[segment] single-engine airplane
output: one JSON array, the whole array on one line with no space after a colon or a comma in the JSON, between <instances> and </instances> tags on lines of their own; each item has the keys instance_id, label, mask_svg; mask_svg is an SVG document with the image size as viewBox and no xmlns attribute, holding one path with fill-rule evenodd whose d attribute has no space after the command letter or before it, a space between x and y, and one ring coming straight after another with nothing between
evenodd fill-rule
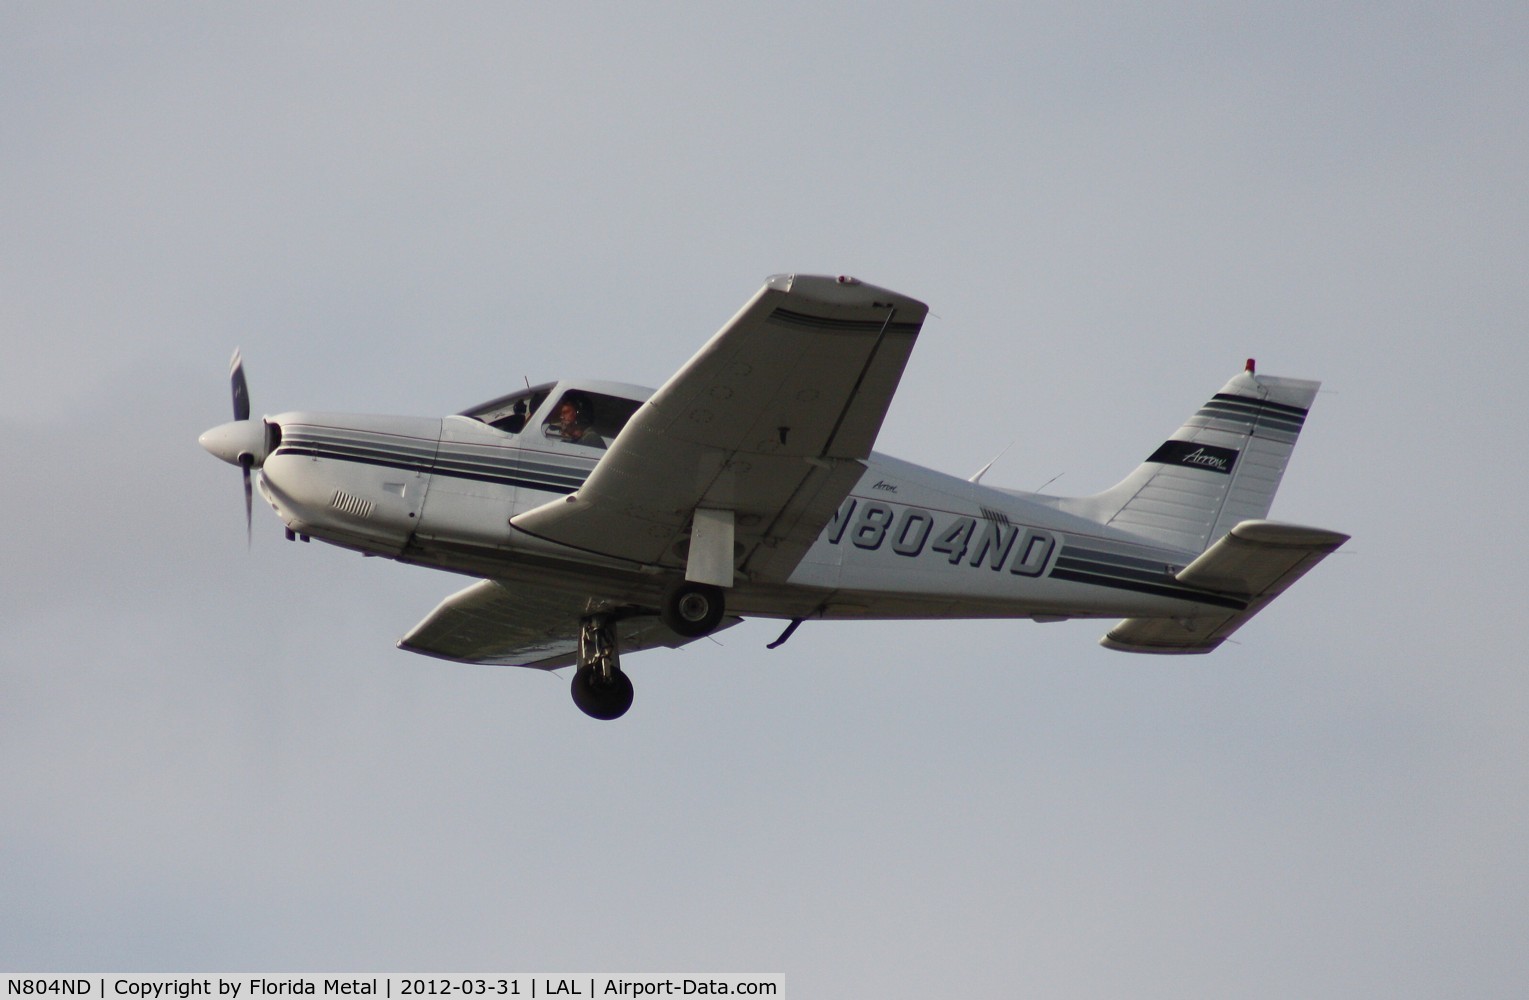
<instances>
[{"instance_id":1,"label":"single-engine airplane","mask_svg":"<svg viewBox=\"0 0 1529 1000\"><path fill-rule=\"evenodd\" d=\"M203 448L244 471L247 532L252 518L252 477L293 538L482 578L444 601L396 644L405 650L456 661L553 669L573 665L572 696L580 710L600 720L623 716L634 698L620 655L660 646L678 647L752 616L789 622L773 649L808 619L1123 618L1099 641L1110 649L1144 653L1208 653L1349 537L1338 532L1264 520L1320 383L1257 374L1252 360L1116 486L1090 497L1060 497L997 488L877 454L871 450L928 309L910 297L846 277L776 275L657 391L611 381L562 381L535 385L440 419L294 411L254 420L240 353L231 362L235 420L201 434Z\"/></svg>"}]
</instances>

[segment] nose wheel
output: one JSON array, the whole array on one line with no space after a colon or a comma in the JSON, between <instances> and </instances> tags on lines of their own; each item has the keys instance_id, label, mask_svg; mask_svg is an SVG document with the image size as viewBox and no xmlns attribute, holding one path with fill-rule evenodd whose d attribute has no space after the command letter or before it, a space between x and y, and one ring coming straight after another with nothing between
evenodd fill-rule
<instances>
[{"instance_id":1,"label":"nose wheel","mask_svg":"<svg viewBox=\"0 0 1529 1000\"><path fill-rule=\"evenodd\" d=\"M582 620L581 625L577 666L571 685L572 698L577 707L586 714L596 719L613 720L625 714L632 704L634 691L631 681L620 669L614 622L609 615L598 615Z\"/></svg>"}]
</instances>

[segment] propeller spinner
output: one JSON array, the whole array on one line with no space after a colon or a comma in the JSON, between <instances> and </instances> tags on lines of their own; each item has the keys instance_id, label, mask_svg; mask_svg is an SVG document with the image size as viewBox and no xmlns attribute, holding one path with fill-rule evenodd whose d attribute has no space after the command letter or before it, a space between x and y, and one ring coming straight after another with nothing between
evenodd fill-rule
<instances>
[{"instance_id":1,"label":"propeller spinner","mask_svg":"<svg viewBox=\"0 0 1529 1000\"><path fill-rule=\"evenodd\" d=\"M249 392L240 352L236 349L231 360L231 384L234 420L208 430L199 437L199 442L205 450L226 462L239 466L242 470L246 514L247 542L252 535L252 470L262 464L269 450L269 429L264 420L251 420Z\"/></svg>"}]
</instances>

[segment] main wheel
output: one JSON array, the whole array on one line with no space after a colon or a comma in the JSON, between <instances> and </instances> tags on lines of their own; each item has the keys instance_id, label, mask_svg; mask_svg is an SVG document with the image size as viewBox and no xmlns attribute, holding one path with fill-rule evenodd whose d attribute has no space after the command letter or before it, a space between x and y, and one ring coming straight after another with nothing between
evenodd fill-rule
<instances>
[{"instance_id":1,"label":"main wheel","mask_svg":"<svg viewBox=\"0 0 1529 1000\"><path fill-rule=\"evenodd\" d=\"M573 701L580 710L593 718L604 720L613 720L625 714L633 702L634 689L631 681L624 672L616 670L609 681L602 680L594 668L581 668L576 670L571 683L571 693Z\"/></svg>"},{"instance_id":2,"label":"main wheel","mask_svg":"<svg viewBox=\"0 0 1529 1000\"><path fill-rule=\"evenodd\" d=\"M672 585L666 592L660 610L660 617L664 624L679 635L692 638L706 635L715 629L724 615L725 601L723 591L715 586L681 580Z\"/></svg>"}]
</instances>

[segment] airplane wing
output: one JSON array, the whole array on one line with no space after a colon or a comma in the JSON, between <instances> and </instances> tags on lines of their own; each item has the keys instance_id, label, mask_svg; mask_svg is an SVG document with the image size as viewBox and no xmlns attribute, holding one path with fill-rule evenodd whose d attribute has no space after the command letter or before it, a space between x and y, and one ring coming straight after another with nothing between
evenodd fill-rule
<instances>
[{"instance_id":1,"label":"airplane wing","mask_svg":"<svg viewBox=\"0 0 1529 1000\"><path fill-rule=\"evenodd\" d=\"M587 598L543 586L485 579L447 598L396 644L402 650L460 662L530 667L551 670L576 663L580 618L587 613ZM616 626L620 648L624 654L658 646L676 648L696 640L673 633L655 617L645 616L622 620ZM738 623L741 619L725 617L718 630Z\"/></svg>"},{"instance_id":2,"label":"airplane wing","mask_svg":"<svg viewBox=\"0 0 1529 1000\"><path fill-rule=\"evenodd\" d=\"M584 485L575 493L514 517L513 526L532 535L579 549L648 566L687 567L692 522L699 536L716 511L732 534L732 564L721 554L721 584L731 583L733 567L754 581L785 580L863 472L864 466L928 309L922 302L853 279L776 275L634 415Z\"/></svg>"},{"instance_id":3,"label":"airplane wing","mask_svg":"<svg viewBox=\"0 0 1529 1000\"><path fill-rule=\"evenodd\" d=\"M1193 619L1133 618L1124 620L1099 641L1107 648L1129 652L1175 654L1210 652L1310 569L1349 539L1347 535L1329 530L1250 519L1239 524L1176 574L1178 582L1250 599L1245 609Z\"/></svg>"}]
</instances>

